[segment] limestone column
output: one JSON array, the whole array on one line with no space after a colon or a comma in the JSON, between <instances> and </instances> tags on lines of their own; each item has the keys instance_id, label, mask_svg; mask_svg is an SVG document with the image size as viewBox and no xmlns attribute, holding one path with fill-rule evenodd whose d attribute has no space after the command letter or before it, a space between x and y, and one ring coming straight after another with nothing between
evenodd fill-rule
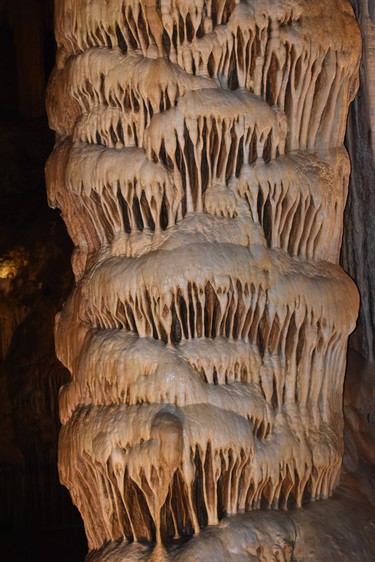
<instances>
[{"instance_id":1,"label":"limestone column","mask_svg":"<svg viewBox=\"0 0 375 562\"><path fill-rule=\"evenodd\" d=\"M116 560L117 540L169 542L174 538L188 537L232 514L263 508L298 508L305 502L330 497L338 481L342 455L342 398L347 339L355 324L359 304L356 286L338 265L350 165L343 144L348 108L358 88L360 34L351 8L346 0L200 1L56 0L57 65L49 85L48 106L51 127L56 131L56 145L47 165L49 204L59 207L76 248L72 259L77 285L56 321L56 352L73 376L60 394L59 472L83 518L90 550L95 551L112 541L111 560Z\"/></svg>"}]
</instances>

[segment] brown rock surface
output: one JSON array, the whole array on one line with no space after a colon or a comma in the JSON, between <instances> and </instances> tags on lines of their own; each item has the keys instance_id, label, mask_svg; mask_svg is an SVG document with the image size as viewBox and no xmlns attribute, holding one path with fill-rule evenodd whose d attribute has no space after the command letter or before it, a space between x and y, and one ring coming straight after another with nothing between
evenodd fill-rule
<instances>
[{"instance_id":1,"label":"brown rock surface","mask_svg":"<svg viewBox=\"0 0 375 562\"><path fill-rule=\"evenodd\" d=\"M59 452L60 477L82 514L93 559L148 558L148 546L120 546L121 540L161 542L196 535L180 552L165 554L182 560L205 559L212 542L218 543L213 559L292 559L294 547L310 554L310 534L321 533L319 507L306 516L246 515L225 519L229 515L266 507L292 507L331 496L338 480L343 450L341 406L347 337L353 329L359 302L354 285L337 265L350 167L343 144L348 106L358 87L360 37L349 3L339 0L328 3L280 0L267 2L167 3L82 2L79 8L69 0L56 2L56 34L60 53L48 94L49 119L58 136L46 169L50 205L60 207L75 247L73 263L77 286L55 322L57 354L73 376L60 393L61 430ZM348 503L345 495L332 508L336 518ZM162 559L164 547L159 545L150 557ZM208 525L216 527L197 534Z\"/></svg>"},{"instance_id":2,"label":"brown rock surface","mask_svg":"<svg viewBox=\"0 0 375 562\"><path fill-rule=\"evenodd\" d=\"M279 155L265 166L256 166L251 161L228 191L219 163L211 161L214 182L205 172L206 163L199 163L199 148L204 137L198 122L196 135L191 113L178 99L187 94L204 111L204 96L193 91L225 88L228 61L224 57L217 63L220 49L238 53L239 46L246 38L237 33L234 38L227 32L242 29L252 16L242 4L229 24L227 7L211 29L209 23L202 30L190 19L198 31L192 57L186 48L183 58L179 49L169 51L173 65L163 58L155 58L158 50L162 52L168 39L160 40L148 47L144 36L129 40L140 41L140 53L126 58L128 79L139 99L148 99L147 83L152 84L149 111L158 113L162 104L179 104L174 125L178 131L178 119L190 118L190 132L195 150L189 145L188 160L197 171L192 177L192 196L190 204L185 195L184 165L175 158L173 174L162 175L163 146L159 154L159 163L142 167L142 150L134 146L132 152L122 150L136 143L126 112L120 117L116 102L124 75L124 65L107 67L103 48L102 67L115 78L102 96L110 96L110 110L103 111L103 107L84 112L75 125L81 110L76 98L86 88L78 81L85 63L95 60L95 41L105 41L109 36L122 50L124 38L117 31L115 39L111 22L116 21L116 2L97 3L92 18L84 22L89 34L81 40L82 53L66 61L66 52L60 50L50 96L55 96L55 104L64 104L64 112L54 117L62 135L69 135L75 126L74 151L69 141L61 145L61 153L69 159L68 179L73 191L68 196L63 190L65 169L60 165L60 183L50 194L52 203L77 208L77 213L82 203L87 206L92 195L97 198L103 194L98 175L106 173L105 189L112 190L115 176L124 182L123 199L132 201L138 190L137 177L147 184L151 178L161 197L141 220L151 219L161 231L177 216L178 232L161 237L165 250L172 256L170 270L178 265L183 275L186 260L178 255L186 252L187 258L194 251L185 244L192 230L199 229L199 244L208 244L214 254L225 242L246 247L255 241L291 254L296 264L301 258L337 260L348 167L344 151L331 152L329 159L307 154L306 127L298 134L299 118L291 103L285 108L289 125L285 157ZM0 365L0 519L22 525L48 525L71 521L64 497L57 491L56 473L52 470L56 450L57 412L56 397L61 382L67 382L67 375L54 361L50 327L69 285L66 252L71 251L48 213L39 212L41 178L36 191L34 166L40 167L45 149L41 149L43 133L36 123L23 122L17 130L7 122L0 127L2 190L4 190L0 234L0 266L9 264L20 248L29 263L12 281L9 276L1 282L0 339L4 359ZM84 390L66 386L62 393L62 414L68 417L81 401L95 403L100 408L117 398L116 392L129 388L129 405L146 396L148 401L171 401L171 394L190 413L203 399L205 404L225 405L227 419L247 415L250 408L257 452L262 450L258 443L267 443L268 435L280 431L280 415L276 421L265 400L261 399L256 385L260 384L268 394L273 353L266 360L257 349L258 341L250 345L239 340L240 308L222 329L218 320L209 326L199 319L200 295L193 295L194 323L184 323L184 309L179 311L180 329L175 322L170 333L174 342L150 344L146 353L141 341L157 336L163 341L171 325L167 314L163 317L164 303L152 309L148 325L141 316L120 313L119 322L128 322L147 338L121 337L111 340L112 329L87 337L84 348L92 354L81 360L75 375L88 386ZM374 482L374 393L372 364L364 364L359 356L350 365L346 384L344 473L331 501L306 504L307 494L303 497L304 508L286 513L264 510L224 518L219 525L202 531L188 541L185 538L168 542L165 546L136 543L127 545L119 540L92 554L90 560L373 560ZM347 145L354 166L345 225L344 265L356 279L362 293L360 324L351 344L366 357L372 357L374 282L372 205L373 178L373 114L372 78L373 20L372 2L352 2L362 28L365 57L361 67L361 92L352 106ZM74 223L78 215L64 213L74 241L80 248L72 260L78 277L99 246L111 242L109 254L102 255L119 264L124 253L142 265L142 256L153 251L158 263L159 242L147 230L128 237L131 217L124 232L111 239L111 223L105 218L102 224ZM64 531L72 539L53 546L51 538L59 533L22 533L29 547L24 550L19 540L7 551L6 540L2 552L8 562L33 556L40 560L80 560L80 545L68 551L68 543L74 541L74 532ZM181 450L180 422L171 414L157 418L151 427L159 445L154 451L168 471L176 462L173 452ZM276 99L280 82L259 83L242 61L237 78L232 73L228 86L233 90L238 85L264 97L270 105ZM4 65L4 53L13 43L8 28L1 35L3 75L8 76L1 89L2 108L17 104L17 96L10 102L12 87L16 87L16 59ZM306 213L303 233L294 230L298 220L292 223L292 234L280 228L277 218L277 208L293 209L294 199L300 193L303 198L298 213ZM265 279L274 268L279 268L276 286L288 287L288 266L293 262L252 253L251 262L265 265ZM107 148L86 153L91 165L85 176L79 176L80 144L95 142L94 135L102 135ZM159 33L162 20L151 4L144 9L154 37ZM76 294L89 298L90 305L95 305L95 277ZM158 133L163 128L163 121L147 137L147 151L159 149ZM192 205L208 214L205 222L186 217L186 205ZM243 199L259 225L255 229L238 209L238 201ZM76 349L80 338L60 339L60 353ZM280 48L270 62L270 76L285 63ZM195 277L202 270L201 281L205 283L208 260L188 272ZM76 50L73 26L65 46L70 54ZM130 155L127 166L113 163L111 149L121 158ZM109 24L98 33L95 24L103 18L103 5ZM237 393L239 378L247 378L246 393ZM321 225L320 242L314 246L314 224ZM129 362L141 370L134 381L129 374ZM206 189L201 200L195 181L199 177ZM169 41L184 41L181 29L176 39L167 26ZM225 162L225 132L218 161ZM126 376L114 382L120 366L126 367ZM75 80L76 97L70 97L70 77ZM161 79L166 72L168 79L168 100ZM150 329L151 317L162 317L161 323ZM225 94L217 94L224 117ZM321 14L312 10L309 18L321 21ZM298 107L298 79L293 93ZM190 386L189 400L184 396L184 385ZM342 287L341 303L346 301L347 290ZM290 148L301 142L300 151L290 152ZM192 375L203 371L208 381ZM107 275L104 265L94 274ZM271 45L279 40L273 28ZM85 178L85 196L78 189ZM154 221L162 207L163 221ZM158 505L148 502L157 517ZM128 136L123 146L121 126ZM65 317L60 326L67 326L72 321ZM64 76L64 89L59 89L59 80ZM322 41L334 41L328 32ZM34 82L40 100L40 82ZM281 191L280 177L286 194L285 200ZM172 289L175 281L171 275L168 283ZM275 136L277 150L284 150ZM63 40L63 27L58 30L60 40ZM253 375L263 366L258 380ZM0 2L0 25L4 3ZM83 20L73 20L77 29ZM339 139L338 130L329 137ZM121 461L121 450L113 454ZM125 288L118 287L126 300ZM229 393L219 387L227 384ZM276 3L267 3L271 11ZM313 209L314 221L308 221ZM99 362L95 350L101 350Z\"/></svg>"}]
</instances>

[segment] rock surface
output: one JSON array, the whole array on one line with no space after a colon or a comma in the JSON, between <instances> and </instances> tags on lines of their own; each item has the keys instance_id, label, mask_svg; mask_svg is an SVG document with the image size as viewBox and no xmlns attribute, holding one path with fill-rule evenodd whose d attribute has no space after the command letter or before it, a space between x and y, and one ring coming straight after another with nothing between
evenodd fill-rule
<instances>
[{"instance_id":1,"label":"rock surface","mask_svg":"<svg viewBox=\"0 0 375 562\"><path fill-rule=\"evenodd\" d=\"M3 323L0 337L6 358L0 363L0 520L2 531L13 527L18 532L11 539L2 532L2 557L10 562L34 558L40 560L83 560L84 547L70 526L75 519L59 486L55 469L58 385L68 380L68 374L54 360L51 334L53 317L66 295L70 283L68 257L70 249L57 218L45 210L42 171L46 150L44 146L45 126L38 121L13 123L2 117L0 140L2 180L1 228L0 232L1 264L8 262L18 248L26 249L29 263L21 274L21 280L2 280L0 313ZM358 356L347 373L345 412L346 421L344 462L346 473L332 500L305 505L302 511L278 512L259 511L235 517L248 517L257 532L247 529L250 561L256 550L256 536L271 528L271 519L284 540L296 537L294 557L308 556L308 560L357 559L372 560L375 547L371 544L373 511L369 504L374 499L373 426L374 414L373 367ZM348 213L344 226L347 236L344 257L363 292L360 327L351 342L367 358L372 351L373 315L371 301L374 290L372 207L373 135L370 130L369 108L373 97L367 85L374 73L367 71L373 57L369 56L361 71L361 90L350 112L352 125L348 147L357 179L350 187ZM4 3L0 2L1 18L1 70L6 79L1 84L1 116L10 105L13 114L17 106L17 83L15 55L11 29L4 27ZM353 1L366 43L373 19L373 4ZM123 545L122 550L133 560L151 554L154 559L163 558L163 548L153 549L153 545ZM219 539L217 526L201 532L201 537L208 533L202 544L210 544L209 560ZM213 382L214 372L204 352L192 355L194 363L203 362ZM137 255L146 244L133 238L129 243L129 255ZM107 556L111 548L120 548L117 542L91 557ZM218 207L214 196L205 200L212 210ZM319 188L319 182L306 186L306 193ZM225 380L226 369L221 360L219 375ZM121 238L113 248L113 256L121 250ZM191 548L199 549L200 537L195 537ZM183 554L168 547L168 556ZM81 120L80 135L84 135L86 124ZM269 187L263 183L263 196L267 196ZM256 202L254 198L250 203L256 213ZM240 524L242 536L247 525ZM289 524L293 518L294 532ZM140 378L136 388L142 388ZM51 57L52 49L44 55ZM323 225L330 229L328 220ZM272 542L263 548L272 548Z\"/></svg>"},{"instance_id":2,"label":"rock surface","mask_svg":"<svg viewBox=\"0 0 375 562\"><path fill-rule=\"evenodd\" d=\"M351 0L360 25L363 39L363 48L360 72L361 88L350 109L346 141L352 164L352 170L348 201L345 217L345 230L342 254L342 265L355 281L361 294L361 305L358 326L351 340L351 345L364 357L373 363L375 359L375 301L374 297L375 279L375 236L371 218L374 216L375 154L375 20L374 3L370 0Z\"/></svg>"},{"instance_id":3,"label":"rock surface","mask_svg":"<svg viewBox=\"0 0 375 562\"><path fill-rule=\"evenodd\" d=\"M56 2L56 34L59 51L48 94L49 121L57 134L55 148L46 166L49 203L60 208L75 246L73 264L77 285L56 321L56 352L73 377L60 393L61 430L59 448L59 472L83 518L90 550L101 549L105 542L121 540L166 542L199 533L201 528L217 525L224 551L215 558L228 558L237 535L245 556L292 559L293 527L286 519L280 531L259 526L259 538L249 516L228 520L224 517L264 507L301 507L303 502L329 498L337 484L343 450L341 406L347 339L354 327L359 302L354 285L338 266L350 165L343 145L348 107L358 88L360 36L350 5L343 0L328 3L299 1L193 3L188 0L160 4L111 0L105 6L98 0L77 6L70 0ZM188 543L180 556L185 559L197 541L202 552L212 540L210 531ZM274 531L286 540L274 548L268 545Z\"/></svg>"}]
</instances>

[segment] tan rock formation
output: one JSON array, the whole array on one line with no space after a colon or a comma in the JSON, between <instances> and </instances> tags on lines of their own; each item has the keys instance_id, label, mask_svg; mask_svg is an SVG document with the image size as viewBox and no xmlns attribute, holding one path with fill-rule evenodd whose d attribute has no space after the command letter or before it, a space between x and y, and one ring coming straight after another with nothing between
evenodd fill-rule
<instances>
[{"instance_id":1,"label":"tan rock formation","mask_svg":"<svg viewBox=\"0 0 375 562\"><path fill-rule=\"evenodd\" d=\"M72 262L78 284L56 321L57 356L72 372L72 381L61 390L60 476L83 516L90 549L100 549L106 541L154 539L158 542L195 533L207 525L216 525L223 516L263 507L301 506L303 501L329 497L337 484L343 449L342 395L347 339L355 325L359 298L354 284L338 265L350 164L343 145L348 107L357 90L360 36L350 5L346 1L268 0L237 2L228 0L140 2L136 0L56 0L56 34L60 52L48 95L50 121L58 136L46 169L50 204L60 208L76 248ZM250 544L248 554L260 558L262 539L250 540L246 521L237 532ZM282 555L289 561L292 550L289 545Z\"/></svg>"}]
</instances>

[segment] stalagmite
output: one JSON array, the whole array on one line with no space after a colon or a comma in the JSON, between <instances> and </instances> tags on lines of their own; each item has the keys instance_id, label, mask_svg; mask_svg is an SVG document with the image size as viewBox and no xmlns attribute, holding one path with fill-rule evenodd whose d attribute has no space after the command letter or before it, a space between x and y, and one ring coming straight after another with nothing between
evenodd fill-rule
<instances>
[{"instance_id":1,"label":"stalagmite","mask_svg":"<svg viewBox=\"0 0 375 562\"><path fill-rule=\"evenodd\" d=\"M232 514L267 507L285 509L332 495L339 476L343 448L341 403L347 339L355 324L358 307L358 291L338 265L350 166L343 144L347 112L358 85L360 36L347 0L318 1L298 0L180 0L159 2L131 0L56 0L56 32L59 59L49 85L48 106L51 127L56 131L56 144L46 169L50 206L60 207L75 248L72 264L78 284L56 320L56 347L59 358L71 371L71 381L60 390L60 474L83 518L90 550L99 550L110 540L169 542L174 537L188 537ZM292 560L289 552L279 559Z\"/></svg>"}]
</instances>

